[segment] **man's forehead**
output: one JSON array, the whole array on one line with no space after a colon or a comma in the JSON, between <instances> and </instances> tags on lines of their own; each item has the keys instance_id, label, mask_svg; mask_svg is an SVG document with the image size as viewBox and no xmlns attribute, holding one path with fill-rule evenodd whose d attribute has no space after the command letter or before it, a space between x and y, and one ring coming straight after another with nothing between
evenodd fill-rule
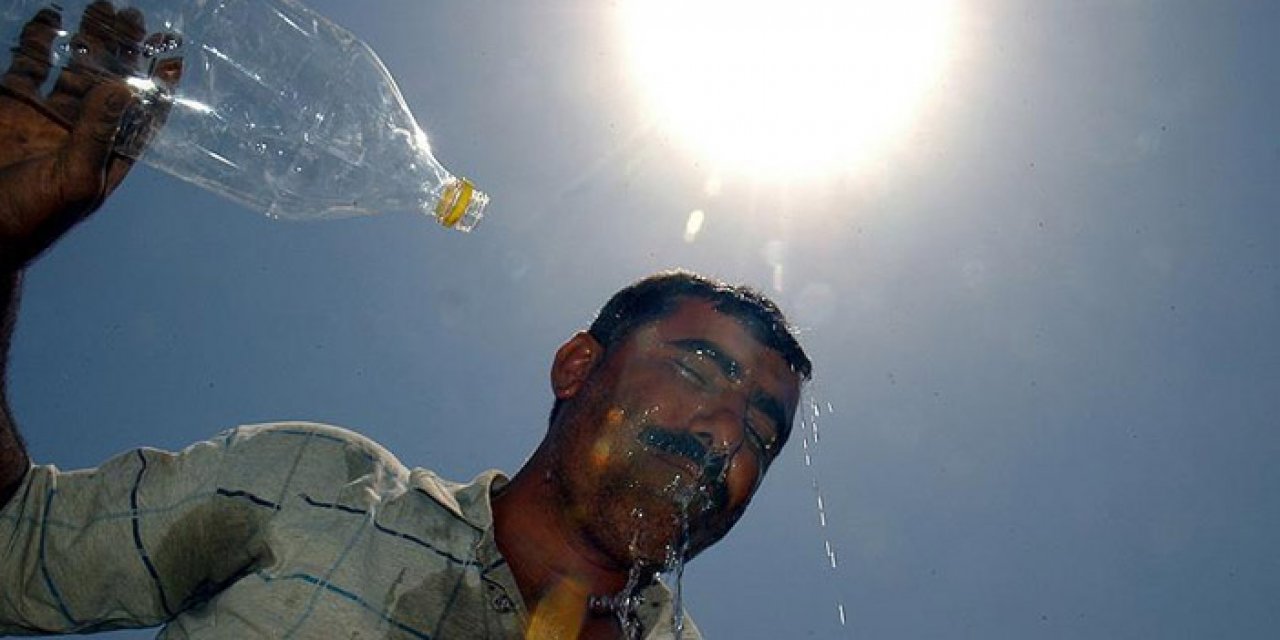
<instances>
[{"instance_id":1,"label":"man's forehead","mask_svg":"<svg viewBox=\"0 0 1280 640\"><path fill-rule=\"evenodd\" d=\"M739 369L769 370L780 384L796 387L797 395L801 376L792 370L782 353L764 342L752 320L718 309L714 302L693 298L682 300L672 313L638 327L631 336L638 346L651 347L663 346L696 350L700 346L716 350L718 354L736 361Z\"/></svg>"},{"instance_id":2,"label":"man's forehead","mask_svg":"<svg viewBox=\"0 0 1280 640\"><path fill-rule=\"evenodd\" d=\"M694 334L716 334L722 336L721 340L741 342L744 349L754 350L761 349L776 351L769 346L764 335L767 331L757 319L727 310L712 301L696 298L688 298L681 301L671 313L657 320L653 323L661 332L671 334L686 332Z\"/></svg>"}]
</instances>

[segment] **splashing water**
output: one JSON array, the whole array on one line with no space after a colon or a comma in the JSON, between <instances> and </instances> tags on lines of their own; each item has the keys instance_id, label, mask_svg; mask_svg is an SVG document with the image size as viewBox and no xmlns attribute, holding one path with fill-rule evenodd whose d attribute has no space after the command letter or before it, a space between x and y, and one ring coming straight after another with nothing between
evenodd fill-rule
<instances>
[{"instance_id":1,"label":"splashing water","mask_svg":"<svg viewBox=\"0 0 1280 640\"><path fill-rule=\"evenodd\" d=\"M677 525L679 529L675 539L666 545L664 561L661 572L672 593L671 611L672 615L671 626L673 637L678 640L684 637L685 618L683 603L683 574L691 543L690 523L693 517L716 507L716 491L712 488L725 481L728 471L728 465L724 457L713 454L705 456L697 484L692 486L685 482L682 474L675 474L662 492L673 497L679 508ZM639 637L639 623L633 616L629 622L620 618L627 638ZM632 516L641 519L645 516L642 510ZM636 570L633 566L632 575L636 575Z\"/></svg>"},{"instance_id":2,"label":"splashing water","mask_svg":"<svg viewBox=\"0 0 1280 640\"><path fill-rule=\"evenodd\" d=\"M726 485L733 452L704 447L695 438L683 438L678 434L662 430L645 428L636 439L643 446L681 455L697 461L698 468L694 474L675 472L658 492L678 507L673 519L662 523L645 521L648 516L642 508L634 508L630 514L636 525L631 542L632 557L641 557L641 534L659 524L673 526L676 530L670 541L662 545L663 559L658 571L672 593L670 625L673 637L677 640L684 638L685 614L683 603L683 581L684 567L692 545L692 530L695 519L710 511L727 507ZM619 593L609 596L591 596L590 607L598 611L607 609L615 612L626 639L639 638L644 631L635 612L644 597L636 590L642 586L642 576L653 576L653 566L640 563L631 568L626 587Z\"/></svg>"},{"instance_id":3,"label":"splashing water","mask_svg":"<svg viewBox=\"0 0 1280 640\"><path fill-rule=\"evenodd\" d=\"M635 612L644 599L639 589L646 572L642 565L636 564L629 570L627 582L621 591L612 595L591 595L588 601L588 607L595 611L611 611L617 619L625 640L638 640L643 630ZM641 520L645 517L643 511L638 508L632 511L632 517ZM634 553L639 537L639 527L632 539L631 544Z\"/></svg>"},{"instance_id":4,"label":"splashing water","mask_svg":"<svg viewBox=\"0 0 1280 640\"><path fill-rule=\"evenodd\" d=\"M682 486L682 475L676 474L663 491L674 496L680 508L679 519L679 533L676 540L666 546L664 560L661 571L666 577L672 591L672 624L673 636L678 640L683 638L684 618L683 597L683 579L684 567L690 544L690 507L698 496L705 497L704 504L710 504L710 492L704 483L693 489ZM611 596L592 596L589 605L592 609L613 611L623 632L625 640L639 640L645 630L635 611L645 600L641 589L645 576L652 575L644 564L637 563L629 570L627 583L621 591ZM637 526L631 542L632 553L638 556L638 544L643 526ZM631 516L640 524L646 518L643 508L632 509Z\"/></svg>"},{"instance_id":5,"label":"splashing water","mask_svg":"<svg viewBox=\"0 0 1280 640\"><path fill-rule=\"evenodd\" d=\"M675 639L683 638L684 623L683 588L684 565L690 546L690 521L702 512L715 507L714 486L725 481L729 465L713 454L706 456L696 486L684 481L682 474L675 474L661 492L674 498L679 507L679 532L674 541L667 546L662 574L673 594L671 628ZM839 570L838 553L828 530L827 502L821 488L817 465L817 444L821 438L820 421L823 416L834 413L834 407L828 401L823 408L813 397L807 397L800 418L801 440L804 464L811 473L811 482L827 566L834 572ZM639 574L633 567L627 588L617 596L616 611L627 639L637 638L643 630L634 614L635 608L642 600L637 594L629 595L636 587ZM836 594L835 608L840 627L847 627L847 617L843 597L837 587L832 587ZM631 515L638 520L643 520L645 515L642 510L637 509Z\"/></svg>"},{"instance_id":6,"label":"splashing water","mask_svg":"<svg viewBox=\"0 0 1280 640\"><path fill-rule=\"evenodd\" d=\"M638 566L633 566L628 575L628 580L622 592L623 600L615 611L620 625L627 640L638 640L642 631L636 611L643 598L638 592L638 588L643 570Z\"/></svg>"},{"instance_id":7,"label":"splashing water","mask_svg":"<svg viewBox=\"0 0 1280 640\"><path fill-rule=\"evenodd\" d=\"M668 548L665 568L668 575L674 577L672 612L672 628L674 637L679 640L683 637L684 620L683 597L683 575L685 562L689 547L689 505L692 501L693 495L681 499L681 507L680 520L681 531L678 540ZM704 483L699 485L699 489L702 493L707 490Z\"/></svg>"},{"instance_id":8,"label":"splashing water","mask_svg":"<svg viewBox=\"0 0 1280 640\"><path fill-rule=\"evenodd\" d=\"M839 563L836 548L833 544L827 526L827 518L826 505L820 485L817 468L813 464L820 435L819 426L823 411L818 402L809 396L806 400L806 410L802 413L800 423L802 439L802 448L805 467L811 470L811 486L813 490L816 504L820 532L823 538L823 544L828 567L834 572L838 570ZM836 609L841 627L848 626L843 598L838 587L833 589L837 592ZM828 401L825 405L827 414L834 413L834 408Z\"/></svg>"}]
</instances>

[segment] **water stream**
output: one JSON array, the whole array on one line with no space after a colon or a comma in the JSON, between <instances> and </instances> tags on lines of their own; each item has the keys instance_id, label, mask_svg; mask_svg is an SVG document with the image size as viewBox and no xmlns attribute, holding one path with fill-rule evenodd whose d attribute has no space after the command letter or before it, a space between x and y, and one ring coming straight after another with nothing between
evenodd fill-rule
<instances>
[{"instance_id":1,"label":"water stream","mask_svg":"<svg viewBox=\"0 0 1280 640\"><path fill-rule=\"evenodd\" d=\"M690 521L703 510L714 508L716 494L713 488L724 481L728 470L727 460L707 454L697 483L692 487L677 473L662 490L663 494L671 495L679 506L679 533L667 546L661 574L672 593L672 612L671 629L676 640L682 639L685 625L683 602L683 573L690 542ZM809 472L816 508L820 534L826 559L837 618L842 629L848 626L843 595L838 582L839 558L828 527L827 505L821 486L818 467L815 463L821 438L820 424L824 416L834 414L832 403L821 404L807 393L799 421L804 466ZM644 631L636 612L643 599L641 582L647 571L641 564L631 569L626 587L620 592L592 603L593 608L613 610L628 640L638 639ZM636 536L647 529L644 510L637 508L631 513L637 524ZM649 445L664 444L653 440Z\"/></svg>"},{"instance_id":2,"label":"water stream","mask_svg":"<svg viewBox=\"0 0 1280 640\"><path fill-rule=\"evenodd\" d=\"M677 474L663 492L673 494L680 507L679 522L680 531L676 539L667 545L661 573L672 592L672 627L674 637L678 640L683 637L684 622L683 595L683 573L690 540L690 508L698 496L708 497L711 493L704 483L693 489L682 488L681 476ZM639 606L644 603L643 590L647 576L652 576L652 567L637 563L630 570L627 583L621 591L611 596L592 596L588 606L595 610L611 610L616 617L626 640L640 640L645 630L636 612ZM641 534L645 529L643 522L646 516L642 509L636 508L630 515L638 522L632 544L634 553ZM704 500L703 505L710 504L709 500Z\"/></svg>"},{"instance_id":3,"label":"water stream","mask_svg":"<svg viewBox=\"0 0 1280 640\"><path fill-rule=\"evenodd\" d=\"M821 436L820 425L821 419L824 415L824 409L815 398L810 395L806 400L800 421L802 449L805 467L810 471L810 478L816 504L820 535L822 539L828 568L831 572L832 591L835 598L835 607L839 623L842 628L847 626L847 621L844 600L838 577L839 566L837 550L833 543L828 527L827 508L820 482L818 469L814 464ZM825 405L825 415L834 414L834 408L828 401Z\"/></svg>"}]
</instances>

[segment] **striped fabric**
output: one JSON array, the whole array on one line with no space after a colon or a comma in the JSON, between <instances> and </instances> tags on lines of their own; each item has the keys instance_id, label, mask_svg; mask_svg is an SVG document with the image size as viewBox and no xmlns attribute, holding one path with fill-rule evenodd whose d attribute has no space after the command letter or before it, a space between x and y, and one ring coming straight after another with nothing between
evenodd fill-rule
<instances>
[{"instance_id":1,"label":"striped fabric","mask_svg":"<svg viewBox=\"0 0 1280 640\"><path fill-rule=\"evenodd\" d=\"M512 575L493 540L489 495L492 484L506 482L500 472L488 471L466 485L449 482L424 469L409 470L379 444L347 430L313 423L277 423L241 427L176 453L143 448L117 456L96 469L62 472L51 466L35 466L0 516L0 634L60 633L164 625L160 638L519 638L529 619ZM648 589L639 615L651 639L671 638L671 594L659 582ZM686 617L684 639L701 637Z\"/></svg>"}]
</instances>

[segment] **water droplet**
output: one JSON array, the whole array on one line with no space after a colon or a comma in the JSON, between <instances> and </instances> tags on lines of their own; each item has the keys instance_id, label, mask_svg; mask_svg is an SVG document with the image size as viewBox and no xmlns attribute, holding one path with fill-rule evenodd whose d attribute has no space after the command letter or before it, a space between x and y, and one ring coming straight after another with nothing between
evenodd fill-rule
<instances>
[{"instance_id":1,"label":"water droplet","mask_svg":"<svg viewBox=\"0 0 1280 640\"><path fill-rule=\"evenodd\" d=\"M813 464L813 460L818 457L817 444L819 442L818 419L823 413L817 401L811 396L807 396L806 410L801 414L800 425L805 465L812 470L811 482L818 518L819 525L822 535L824 552L827 559L827 565L833 572L838 570L839 563L836 549L827 533L826 503L819 483L818 470ZM832 589L837 596L836 601L841 626L846 626L845 614L837 578L832 573ZM827 402L826 414L833 413L832 403Z\"/></svg>"},{"instance_id":2,"label":"water droplet","mask_svg":"<svg viewBox=\"0 0 1280 640\"><path fill-rule=\"evenodd\" d=\"M181 48L183 41L181 37L172 33L167 33L160 36L153 36L142 44L141 51L144 57L151 58L165 55L175 51ZM155 69L159 70L159 66Z\"/></svg>"},{"instance_id":3,"label":"water droplet","mask_svg":"<svg viewBox=\"0 0 1280 640\"><path fill-rule=\"evenodd\" d=\"M587 604L592 609L600 611L612 611L616 616L623 631L623 635L626 640L638 640L642 631L639 619L635 612L637 607L645 601L639 590L644 569L638 564L631 568L628 574L628 581L622 590L616 594L610 595L591 595Z\"/></svg>"},{"instance_id":4,"label":"water droplet","mask_svg":"<svg viewBox=\"0 0 1280 640\"><path fill-rule=\"evenodd\" d=\"M161 52L167 53L175 50L182 46L183 41L181 37L171 33L166 33L161 40Z\"/></svg>"},{"instance_id":5,"label":"water droplet","mask_svg":"<svg viewBox=\"0 0 1280 640\"><path fill-rule=\"evenodd\" d=\"M669 548L668 559L668 573L674 574L672 613L673 617L672 624L673 635L677 640L683 637L684 614L683 603L683 575L685 560L689 547L689 526L688 501L682 503L680 518L681 524L681 530L679 538L676 544ZM708 491L704 484L698 488L703 491Z\"/></svg>"}]
</instances>

